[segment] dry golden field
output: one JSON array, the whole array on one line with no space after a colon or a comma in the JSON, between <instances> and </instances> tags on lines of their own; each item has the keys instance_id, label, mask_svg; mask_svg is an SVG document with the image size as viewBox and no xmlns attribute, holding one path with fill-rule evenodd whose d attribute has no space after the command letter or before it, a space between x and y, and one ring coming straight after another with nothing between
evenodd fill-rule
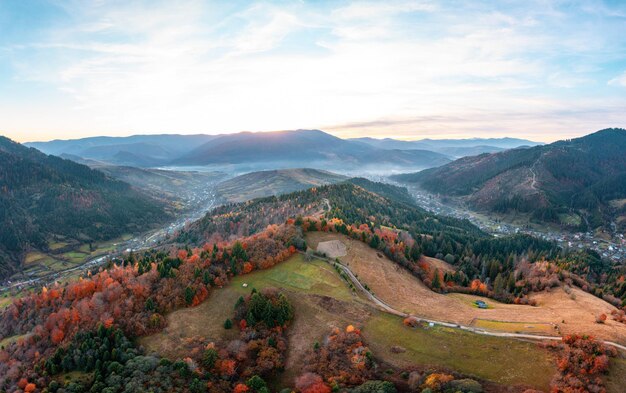
<instances>
[{"instance_id":1,"label":"dry golden field","mask_svg":"<svg viewBox=\"0 0 626 393\"><path fill-rule=\"evenodd\" d=\"M494 322L515 323L518 332L547 334L546 325L552 326L553 334L586 333L599 338L626 344L626 325L607 319L606 324L596 324L595 317L601 313L608 313L615 308L607 302L577 288L572 289L573 296L567 294L561 287L532 295L531 298L537 301L537 306L505 304L494 300L473 295L459 294L441 294L433 292L416 277L364 243L336 233L312 232L307 234L307 244L314 249L321 241L340 240L347 246L348 255L338 258L344 263L381 299L395 308L422 317L467 325L475 324L477 320L493 321L482 326L494 330L511 331L511 325L494 323ZM472 305L475 299L482 299L489 305L489 309L479 309ZM446 266L446 262L438 261L436 265L442 268ZM435 258L429 258L431 264Z\"/></svg>"}]
</instances>

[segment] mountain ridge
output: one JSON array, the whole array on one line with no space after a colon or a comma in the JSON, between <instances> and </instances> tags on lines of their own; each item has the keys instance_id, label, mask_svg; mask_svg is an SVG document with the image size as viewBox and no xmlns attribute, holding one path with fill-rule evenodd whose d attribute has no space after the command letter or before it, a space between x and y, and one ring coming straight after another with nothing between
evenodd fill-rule
<instances>
[{"instance_id":1,"label":"mountain ridge","mask_svg":"<svg viewBox=\"0 0 626 393\"><path fill-rule=\"evenodd\" d=\"M103 173L72 161L45 154L33 148L26 147L0 136L0 187L3 191L0 196L0 277L17 271L27 251L48 251L51 238L61 237L69 242L81 244L93 241L107 240L129 232L136 232L144 227L162 221L168 216L162 204L138 192L126 183L109 178Z\"/></svg>"},{"instance_id":2,"label":"mountain ridge","mask_svg":"<svg viewBox=\"0 0 626 393\"><path fill-rule=\"evenodd\" d=\"M526 148L513 149L501 152L461 158L438 168L432 168L416 173L392 176L396 180L408 183L417 183L429 191L462 197L474 208L504 213L514 211L532 214L536 219L564 224L564 214L577 221L575 226L583 230L590 218L591 229L597 227L607 217L620 218L623 212L611 213L608 205L610 200L626 197L626 160L624 153L626 149L626 129L604 129L583 137L558 141L551 144ZM574 213L578 218L570 216Z\"/></svg>"},{"instance_id":3,"label":"mountain ridge","mask_svg":"<svg viewBox=\"0 0 626 393\"><path fill-rule=\"evenodd\" d=\"M240 175L222 182L217 185L217 191L219 196L230 202L242 202L251 199L283 194L301 190L312 187L339 182L348 179L347 177L326 171L309 168L294 168L292 169L282 169L252 172Z\"/></svg>"},{"instance_id":4,"label":"mountain ridge","mask_svg":"<svg viewBox=\"0 0 626 393\"><path fill-rule=\"evenodd\" d=\"M411 149L422 149L436 152L457 158L485 153L491 153L524 146L533 146L540 145L541 143L523 139L509 137L497 138L479 138L457 139L431 139L429 138L417 140L401 140L390 138L379 139L368 137L349 139L370 145L378 148L408 150Z\"/></svg>"},{"instance_id":5,"label":"mountain ridge","mask_svg":"<svg viewBox=\"0 0 626 393\"><path fill-rule=\"evenodd\" d=\"M34 147L47 154L60 155L67 154L85 159L102 161L115 165L127 165L140 167L218 165L229 165L233 163L267 162L271 159L293 168L311 166L300 160L303 153L319 162L320 169L336 169L340 164L359 165L366 161L364 157L369 156L369 162L390 165L411 165L418 169L442 165L452 158L500 151L525 145L536 145L537 142L516 138L426 139L410 141L392 139L358 138L342 139L320 130L297 129L281 131L259 132L247 131L229 134L193 134L189 135L179 134L131 135L126 137L100 136L77 139L57 139L46 142L26 142L25 146ZM250 168L250 170L275 169L271 167ZM299 142L295 140L295 136L301 137Z\"/></svg>"}]
</instances>

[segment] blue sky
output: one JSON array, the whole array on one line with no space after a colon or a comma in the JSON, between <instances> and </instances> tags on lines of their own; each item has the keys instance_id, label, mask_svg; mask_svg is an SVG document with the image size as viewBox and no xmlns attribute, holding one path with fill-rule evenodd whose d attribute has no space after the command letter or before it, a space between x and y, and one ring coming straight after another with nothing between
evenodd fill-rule
<instances>
[{"instance_id":1,"label":"blue sky","mask_svg":"<svg viewBox=\"0 0 626 393\"><path fill-rule=\"evenodd\" d=\"M0 0L0 134L21 141L61 139L98 135L123 135L143 133L216 133L311 128L320 128L342 137L367 136L409 139L432 138L514 136L546 141L582 135L605 127L626 127L626 1L430 1L366 2L334 1L297 2L191 1L48 1Z\"/></svg>"}]
</instances>

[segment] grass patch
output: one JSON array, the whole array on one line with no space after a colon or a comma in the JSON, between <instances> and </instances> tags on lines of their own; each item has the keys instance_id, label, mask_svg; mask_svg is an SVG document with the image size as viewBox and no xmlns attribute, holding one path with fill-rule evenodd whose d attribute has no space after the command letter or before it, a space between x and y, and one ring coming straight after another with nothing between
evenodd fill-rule
<instances>
[{"instance_id":1,"label":"grass patch","mask_svg":"<svg viewBox=\"0 0 626 393\"><path fill-rule=\"evenodd\" d=\"M309 262L304 262L302 255L297 254L288 260L270 269L261 271L257 271L247 275L235 277L231 282L231 286L237 291L242 294L250 292L251 288L277 287L283 289L296 291L300 293L324 295L328 296L341 300L351 300L353 297L342 280L337 275L334 269L327 263L320 260L316 260ZM243 288L244 283L248 283L248 288Z\"/></svg>"},{"instance_id":2,"label":"grass patch","mask_svg":"<svg viewBox=\"0 0 626 393\"><path fill-rule=\"evenodd\" d=\"M4 309L12 303L14 299L13 297L8 295L9 294L5 294L0 297L0 310Z\"/></svg>"},{"instance_id":3,"label":"grass patch","mask_svg":"<svg viewBox=\"0 0 626 393\"><path fill-rule=\"evenodd\" d=\"M70 263L74 264L78 264L83 262L89 255L89 254L82 252L75 251L71 251L63 254L61 254L61 256L67 259Z\"/></svg>"},{"instance_id":4,"label":"grass patch","mask_svg":"<svg viewBox=\"0 0 626 393\"><path fill-rule=\"evenodd\" d=\"M268 287L276 287L288 291L288 295L291 301L304 294L328 295L340 299L350 300L353 296L331 267L323 261L304 262L301 255L296 255L288 260L268 270L256 271L249 274L233 278L230 284L224 288L214 290L208 299L197 307L178 310L168 315L168 326L163 332L139 339L139 343L149 350L174 358L184 356L181 339L187 337L202 336L214 340L235 338L238 334L237 329L225 330L222 323L228 318L232 318L234 304L240 296L249 294L252 288L261 289ZM248 284L247 288L243 287L244 283Z\"/></svg>"},{"instance_id":5,"label":"grass patch","mask_svg":"<svg viewBox=\"0 0 626 393\"><path fill-rule=\"evenodd\" d=\"M34 252L28 252L24 260L24 262L26 265L34 263L39 261L47 257L47 255L37 251L32 251Z\"/></svg>"},{"instance_id":6,"label":"grass patch","mask_svg":"<svg viewBox=\"0 0 626 393\"><path fill-rule=\"evenodd\" d=\"M235 277L227 287L213 291L208 299L197 307L178 310L168 315L168 326L163 332L138 340L146 349L174 359L186 356L184 344L186 338L201 336L216 341L238 337L238 329L224 330L223 325L224 319L232 317L234 304L239 296L247 294L254 288L276 287L282 289L294 306L296 313L292 326L288 329L289 347L285 371L271 384L276 391L293 383L293 378L299 374L303 366L302 354L317 341L321 342L333 326L342 328L349 324L364 327L363 332L376 356L401 367L418 364L448 368L481 378L505 384L527 384L547 391L550 380L556 371L547 352L535 344L508 339L478 335L447 328L413 329L403 326L401 319L381 312L367 305L363 299L354 294L329 264L319 260L304 262L302 256L296 255L288 260L270 269ZM406 353L397 354L391 353L390 348L399 344L407 349Z\"/></svg>"},{"instance_id":7,"label":"grass patch","mask_svg":"<svg viewBox=\"0 0 626 393\"><path fill-rule=\"evenodd\" d=\"M16 335L8 337L2 340L0 340L0 348L6 347L7 346L19 340L27 337L28 335L29 334L25 334L21 335Z\"/></svg>"},{"instance_id":8,"label":"grass patch","mask_svg":"<svg viewBox=\"0 0 626 393\"><path fill-rule=\"evenodd\" d=\"M617 358L611 358L610 363L609 373L605 379L606 388L608 393L622 393L626 384L626 359L619 357Z\"/></svg>"},{"instance_id":9,"label":"grass patch","mask_svg":"<svg viewBox=\"0 0 626 393\"><path fill-rule=\"evenodd\" d=\"M69 245L69 243L63 242L53 242L48 244L49 249L54 251L67 246Z\"/></svg>"},{"instance_id":10,"label":"grass patch","mask_svg":"<svg viewBox=\"0 0 626 393\"><path fill-rule=\"evenodd\" d=\"M549 391L549 383L556 371L555 367L547 352L540 348L537 344L474 334L450 328L438 327L427 329L405 327L400 318L386 314L379 314L370 319L363 331L374 353L399 366L407 366L411 364L419 364L446 367L470 375L504 384L521 384L530 385L545 391ZM391 353L390 348L396 344L405 348L406 352L397 354Z\"/></svg>"},{"instance_id":11,"label":"grass patch","mask_svg":"<svg viewBox=\"0 0 626 393\"><path fill-rule=\"evenodd\" d=\"M93 378L93 373L88 373L81 371L72 371L70 372L62 373L55 377L56 380L63 385L72 382L79 383L84 385L88 385L92 382Z\"/></svg>"},{"instance_id":12,"label":"grass patch","mask_svg":"<svg viewBox=\"0 0 626 393\"><path fill-rule=\"evenodd\" d=\"M565 225L572 226L579 226L581 223L581 218L579 215L575 214L559 214L558 216L561 223Z\"/></svg>"},{"instance_id":13,"label":"grass patch","mask_svg":"<svg viewBox=\"0 0 626 393\"><path fill-rule=\"evenodd\" d=\"M498 302L490 298L472 295L457 293L450 293L446 295L446 296L458 299L464 303L474 308L479 308L475 302L478 300L484 301L487 305L487 309L492 309L496 308Z\"/></svg>"},{"instance_id":14,"label":"grass patch","mask_svg":"<svg viewBox=\"0 0 626 393\"><path fill-rule=\"evenodd\" d=\"M483 328L487 330L492 330L516 333L534 333L544 335L556 335L553 326L547 323L537 323L515 322L498 321L482 319L477 319L473 321L472 326Z\"/></svg>"}]
</instances>

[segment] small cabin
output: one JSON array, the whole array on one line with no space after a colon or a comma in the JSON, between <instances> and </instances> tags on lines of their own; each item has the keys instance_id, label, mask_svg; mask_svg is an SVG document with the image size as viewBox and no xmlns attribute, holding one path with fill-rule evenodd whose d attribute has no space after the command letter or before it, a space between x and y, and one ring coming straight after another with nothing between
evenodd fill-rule
<instances>
[{"instance_id":1,"label":"small cabin","mask_svg":"<svg viewBox=\"0 0 626 393\"><path fill-rule=\"evenodd\" d=\"M481 300L476 300L475 303L477 307L482 309L486 309L488 308L487 303Z\"/></svg>"}]
</instances>

